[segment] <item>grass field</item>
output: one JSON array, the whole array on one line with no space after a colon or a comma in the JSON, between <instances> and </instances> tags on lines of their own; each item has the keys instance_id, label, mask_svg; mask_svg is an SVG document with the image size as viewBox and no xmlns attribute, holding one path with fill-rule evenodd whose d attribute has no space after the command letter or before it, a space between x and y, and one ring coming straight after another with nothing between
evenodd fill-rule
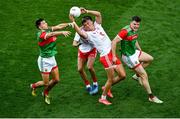
<instances>
[{"instance_id":1,"label":"grass field","mask_svg":"<svg viewBox=\"0 0 180 119\"><path fill-rule=\"evenodd\" d=\"M1 38L0 49L0 118L9 117L66 117L130 117L142 117L146 118L161 117L180 117L180 47L179 48L180 42L180 0L5 0L0 2L0 34ZM149 75L149 79L153 92L164 101L164 104L155 104L148 101L146 93L143 88L131 79L133 72L126 67L127 76L126 80L114 86L112 90L115 97L110 100L114 103L110 106L106 106L98 103L98 99L102 93L101 89L96 96L91 96L86 93L83 83L77 71L77 49L71 46L74 35L74 31L72 29L72 35L67 38L60 36L57 42L58 54L56 57L60 71L61 82L51 91L52 101L52 105L46 105L43 101L41 94L43 88L38 89L38 97L32 97L29 88L29 84L36 81L41 80L40 74L37 65L37 58L39 54L35 32L36 34L36 29L34 26L34 22L37 18L42 17L51 25L55 25L64 22L69 22L68 16L69 10L73 5L82 6L86 8L101 11L103 18L103 26L110 38L113 39L121 28L129 23L131 16L136 15L141 16L142 20L141 26L139 30L139 41L143 50L154 56L154 62L146 69ZM99 82L100 87L106 82L106 74L97 57L95 64L95 68Z\"/></svg>"}]
</instances>

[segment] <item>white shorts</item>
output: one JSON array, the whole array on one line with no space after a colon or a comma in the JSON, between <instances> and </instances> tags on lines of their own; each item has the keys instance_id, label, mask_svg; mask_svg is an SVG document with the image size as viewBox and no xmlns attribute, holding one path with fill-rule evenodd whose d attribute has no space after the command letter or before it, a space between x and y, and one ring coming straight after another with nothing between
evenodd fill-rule
<instances>
[{"instance_id":1,"label":"white shorts","mask_svg":"<svg viewBox=\"0 0 180 119\"><path fill-rule=\"evenodd\" d=\"M137 50L136 50L134 54L130 56L122 55L122 59L125 64L130 68L135 68L139 66L140 64L138 57L139 58L141 54L141 51Z\"/></svg>"},{"instance_id":2,"label":"white shorts","mask_svg":"<svg viewBox=\"0 0 180 119\"><path fill-rule=\"evenodd\" d=\"M46 58L44 58L40 56L38 58L38 65L39 69L42 73L49 74L53 69L57 68L57 63L54 56Z\"/></svg>"}]
</instances>

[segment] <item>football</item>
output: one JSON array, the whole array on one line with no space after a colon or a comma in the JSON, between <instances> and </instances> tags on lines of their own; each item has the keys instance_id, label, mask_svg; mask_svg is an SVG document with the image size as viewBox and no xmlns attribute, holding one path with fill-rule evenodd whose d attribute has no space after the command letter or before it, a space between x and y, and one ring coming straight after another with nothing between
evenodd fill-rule
<instances>
[{"instance_id":1,"label":"football","mask_svg":"<svg viewBox=\"0 0 180 119\"><path fill-rule=\"evenodd\" d=\"M81 11L79 7L74 6L74 8L73 6L70 10L70 14L75 17L79 17L81 15Z\"/></svg>"}]
</instances>

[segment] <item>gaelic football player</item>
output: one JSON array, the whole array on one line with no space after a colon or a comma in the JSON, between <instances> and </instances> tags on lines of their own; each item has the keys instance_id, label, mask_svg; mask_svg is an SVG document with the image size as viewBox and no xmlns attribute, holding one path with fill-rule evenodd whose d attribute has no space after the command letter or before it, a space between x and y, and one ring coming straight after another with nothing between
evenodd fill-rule
<instances>
[{"instance_id":1,"label":"gaelic football player","mask_svg":"<svg viewBox=\"0 0 180 119\"><path fill-rule=\"evenodd\" d=\"M56 46L56 42L57 36L62 35L66 36L65 37L70 35L70 32L68 31L57 31L64 28L69 25L67 24L69 23L58 24L60 25L50 27L45 20L40 18L35 23L35 24L39 31L38 30L37 36L38 44L40 52L40 54L38 58L38 65L43 81L39 81L35 83L31 84L32 91L32 95L35 96L36 94L35 92L37 87L42 86L44 86L44 92L43 90L44 100L46 104L50 104L49 92L59 81L59 72L55 56L57 53ZM50 73L52 76L52 80L49 81Z\"/></svg>"},{"instance_id":2,"label":"gaelic football player","mask_svg":"<svg viewBox=\"0 0 180 119\"><path fill-rule=\"evenodd\" d=\"M78 70L80 75L83 80L85 85L86 85L86 89L88 92L88 93L92 95L92 94L96 94L98 91L98 86L97 79L95 73L94 64L97 53L96 47L95 49L94 46L86 41L82 39L81 38L78 34L79 33L76 33L73 41L73 46L78 47L76 46L80 47L78 49ZM85 71L85 65L87 62L87 67L90 73L91 77L93 81L93 85L91 87L90 82L89 79L88 81L87 75Z\"/></svg>"},{"instance_id":3,"label":"gaelic football player","mask_svg":"<svg viewBox=\"0 0 180 119\"><path fill-rule=\"evenodd\" d=\"M139 81L144 87L148 94L149 100L149 101L157 103L163 103L163 101L162 101L155 96L153 94L151 90L150 85L148 80L148 76L144 68L146 67L152 62L153 58L152 56L146 53L141 49L139 44L137 40L138 38L137 30L139 29L140 24L141 20L140 17L136 16L135 15L132 19L131 23L120 30L120 31L117 35L112 42L112 50L113 56L113 60L115 63L117 59L116 56L116 45L119 41L121 43L121 47L122 59L125 64L135 72L135 74L132 78Z\"/></svg>"}]
</instances>

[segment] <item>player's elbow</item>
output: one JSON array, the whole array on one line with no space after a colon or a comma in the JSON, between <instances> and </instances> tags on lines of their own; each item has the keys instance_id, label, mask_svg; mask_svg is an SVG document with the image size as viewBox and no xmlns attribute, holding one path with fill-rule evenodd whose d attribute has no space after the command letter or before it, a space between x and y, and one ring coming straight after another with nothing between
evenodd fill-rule
<instances>
[{"instance_id":1,"label":"player's elbow","mask_svg":"<svg viewBox=\"0 0 180 119\"><path fill-rule=\"evenodd\" d=\"M72 44L73 47L78 47L78 44Z\"/></svg>"},{"instance_id":2,"label":"player's elbow","mask_svg":"<svg viewBox=\"0 0 180 119\"><path fill-rule=\"evenodd\" d=\"M97 16L101 17L101 12L97 11Z\"/></svg>"},{"instance_id":3,"label":"player's elbow","mask_svg":"<svg viewBox=\"0 0 180 119\"><path fill-rule=\"evenodd\" d=\"M152 56L150 56L149 60L151 63L154 59Z\"/></svg>"},{"instance_id":4,"label":"player's elbow","mask_svg":"<svg viewBox=\"0 0 180 119\"><path fill-rule=\"evenodd\" d=\"M76 47L80 44L78 42L74 41L73 42L72 46L75 47Z\"/></svg>"},{"instance_id":5,"label":"player's elbow","mask_svg":"<svg viewBox=\"0 0 180 119\"><path fill-rule=\"evenodd\" d=\"M77 45L73 44L72 45L73 47L77 47Z\"/></svg>"}]
</instances>

